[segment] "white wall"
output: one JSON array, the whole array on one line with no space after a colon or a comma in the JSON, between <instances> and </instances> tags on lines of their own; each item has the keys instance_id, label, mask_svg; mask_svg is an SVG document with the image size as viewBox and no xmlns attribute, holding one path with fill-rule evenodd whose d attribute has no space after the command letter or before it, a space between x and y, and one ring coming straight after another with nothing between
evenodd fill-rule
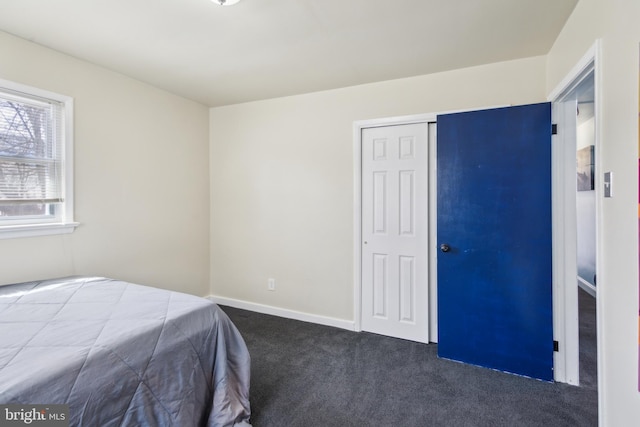
<instances>
[{"instance_id":1,"label":"white wall","mask_svg":"<svg viewBox=\"0 0 640 427\"><path fill-rule=\"evenodd\" d=\"M498 105L531 103L545 100L544 73L545 61L544 56L418 77L211 109L211 278L213 295L348 321L353 321L353 122L357 120ZM276 292L267 291L267 278L276 278Z\"/></svg>"},{"instance_id":2,"label":"white wall","mask_svg":"<svg viewBox=\"0 0 640 427\"><path fill-rule=\"evenodd\" d=\"M0 32L0 78L71 96L75 101L75 215L81 226L72 235L20 239L0 240L0 284L75 274L102 275L204 296L209 293L209 240L208 109L204 106L88 63Z\"/></svg>"},{"instance_id":3,"label":"white wall","mask_svg":"<svg viewBox=\"0 0 640 427\"><path fill-rule=\"evenodd\" d=\"M597 132L598 142L597 163L600 169L600 183L603 171L612 171L614 176L614 198L597 200L599 208L598 241L601 256L598 260L598 298L599 386L601 425L620 427L637 425L640 418L640 394L638 387L638 223L637 215L638 179L638 87L640 28L640 3L636 0L581 0L548 56L547 73L547 90L551 91L598 37L602 39L601 75L596 77L601 87L595 96L601 98L600 126Z\"/></svg>"},{"instance_id":4,"label":"white wall","mask_svg":"<svg viewBox=\"0 0 640 427\"><path fill-rule=\"evenodd\" d=\"M596 215L595 190L583 190L576 193L577 210L577 257L578 275L584 280L595 286L594 280L594 276L596 272L596 257L595 253L596 249L596 232L595 221ZM592 117L577 126L576 145L576 149L579 150L591 146L595 144L595 118Z\"/></svg>"}]
</instances>

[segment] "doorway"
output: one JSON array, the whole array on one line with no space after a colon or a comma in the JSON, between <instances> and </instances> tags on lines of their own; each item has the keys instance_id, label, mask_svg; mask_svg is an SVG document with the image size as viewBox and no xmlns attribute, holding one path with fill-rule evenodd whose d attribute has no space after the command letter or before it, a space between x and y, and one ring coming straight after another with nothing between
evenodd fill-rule
<instances>
[{"instance_id":1,"label":"doorway","mask_svg":"<svg viewBox=\"0 0 640 427\"><path fill-rule=\"evenodd\" d=\"M561 99L561 103L570 104L575 110L575 140L563 140L563 144L569 144L575 151L575 164L576 186L575 197L576 259L576 271L578 318L578 373L576 384L586 387L597 388L597 366L596 301L597 297L596 244L596 189L599 184L595 171L597 161L595 102L595 72L591 66L587 72L567 94Z\"/></svg>"},{"instance_id":2,"label":"doorway","mask_svg":"<svg viewBox=\"0 0 640 427\"><path fill-rule=\"evenodd\" d=\"M598 112L597 57L600 44L596 42L550 95L549 100L553 102L553 119L558 128L553 143L553 166L554 282L554 339L560 343L554 357L555 381L597 389L597 287L602 285L598 280L598 207L601 202L601 187L598 163Z\"/></svg>"}]
</instances>

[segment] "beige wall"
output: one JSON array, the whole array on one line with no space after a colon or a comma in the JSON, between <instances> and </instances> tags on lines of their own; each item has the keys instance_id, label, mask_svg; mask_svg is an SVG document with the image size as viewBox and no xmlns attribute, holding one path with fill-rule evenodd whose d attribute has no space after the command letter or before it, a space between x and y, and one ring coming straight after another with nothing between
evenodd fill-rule
<instances>
[{"instance_id":1,"label":"beige wall","mask_svg":"<svg viewBox=\"0 0 640 427\"><path fill-rule=\"evenodd\" d=\"M82 224L72 235L0 240L0 284L75 274L102 275L186 292L203 296L209 294L209 244L208 109L204 106L115 73L4 33L0 33L0 78L71 96L75 102L75 217Z\"/></svg>"},{"instance_id":2,"label":"beige wall","mask_svg":"<svg viewBox=\"0 0 640 427\"><path fill-rule=\"evenodd\" d=\"M418 77L211 109L211 278L213 295L348 321L353 320L353 122L357 120L499 105L539 102L545 99L544 73L545 57L532 58ZM276 279L276 292L266 291L269 277Z\"/></svg>"},{"instance_id":3,"label":"beige wall","mask_svg":"<svg viewBox=\"0 0 640 427\"><path fill-rule=\"evenodd\" d=\"M601 101L600 122L597 157L601 173L597 178L601 183L602 171L612 171L614 176L614 198L600 200L599 242L601 257L598 263L598 295L600 355L599 387L601 425L619 427L636 426L640 417L640 393L638 389L638 255L637 187L638 129L638 77L640 38L640 3L636 0L581 0L571 18L548 56L547 75L547 88L550 92L597 38L601 38L602 48L601 75L597 78L600 88L597 94Z\"/></svg>"},{"instance_id":4,"label":"beige wall","mask_svg":"<svg viewBox=\"0 0 640 427\"><path fill-rule=\"evenodd\" d=\"M614 171L615 197L601 201L599 295L601 355L601 415L604 426L631 426L640 418L640 394L638 390L638 224L636 218L637 174L639 27L640 3L636 0L581 0L547 58L533 58L363 86L211 109L207 117L207 108L120 75L0 32L0 77L70 96L75 98L76 218L82 225L72 235L0 241L0 283L76 274L104 275L204 295L211 289L216 295L340 319L353 320L352 216L353 212L352 125L355 120L516 103L541 102L597 38L602 38L601 101L598 160L602 171ZM266 291L266 279L276 278L277 292Z\"/></svg>"},{"instance_id":5,"label":"beige wall","mask_svg":"<svg viewBox=\"0 0 640 427\"><path fill-rule=\"evenodd\" d=\"M576 6L571 16L547 56L547 92L551 92L562 80L593 44L596 39L602 36L604 25L603 17L605 0L580 0Z\"/></svg>"}]
</instances>

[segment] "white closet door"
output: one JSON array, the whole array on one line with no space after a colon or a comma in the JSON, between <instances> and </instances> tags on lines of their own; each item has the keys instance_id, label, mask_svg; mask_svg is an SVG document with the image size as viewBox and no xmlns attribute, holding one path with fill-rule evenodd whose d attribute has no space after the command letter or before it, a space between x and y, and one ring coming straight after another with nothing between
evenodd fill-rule
<instances>
[{"instance_id":1,"label":"white closet door","mask_svg":"<svg viewBox=\"0 0 640 427\"><path fill-rule=\"evenodd\" d=\"M428 240L428 125L424 123L370 128L363 130L362 145L362 329L371 332L425 343L429 341L428 260L427 244Z\"/></svg>"}]
</instances>

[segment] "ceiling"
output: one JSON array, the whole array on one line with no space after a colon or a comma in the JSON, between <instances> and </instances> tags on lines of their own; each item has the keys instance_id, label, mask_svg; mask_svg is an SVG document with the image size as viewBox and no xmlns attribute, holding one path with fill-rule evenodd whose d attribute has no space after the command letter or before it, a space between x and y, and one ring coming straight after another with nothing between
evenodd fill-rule
<instances>
[{"instance_id":1,"label":"ceiling","mask_svg":"<svg viewBox=\"0 0 640 427\"><path fill-rule=\"evenodd\" d=\"M578 0L243 0L235 6L221 7L207 0L0 0L0 30L105 67L210 106L218 106L407 77L502 61L547 54Z\"/></svg>"}]
</instances>

